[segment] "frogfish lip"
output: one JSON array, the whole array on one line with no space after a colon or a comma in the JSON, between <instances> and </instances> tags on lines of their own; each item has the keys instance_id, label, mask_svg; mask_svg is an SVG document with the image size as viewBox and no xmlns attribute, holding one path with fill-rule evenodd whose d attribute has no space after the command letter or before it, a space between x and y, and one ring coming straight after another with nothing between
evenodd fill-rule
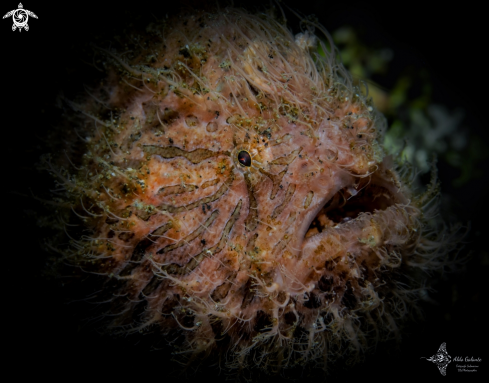
<instances>
[{"instance_id":1,"label":"frogfish lip","mask_svg":"<svg viewBox=\"0 0 489 383\"><path fill-rule=\"evenodd\" d=\"M347 172L340 172L334 176L334 182L329 182L330 188L323 191L322 196L320 194L315 208L310 211L304 218L297 235L298 240L302 242L300 247L303 251L307 247L309 242L313 241L313 236L307 236L312 224L317 218L320 213L323 209L332 199L337 193L348 185L352 184L354 182L354 178Z\"/></svg>"},{"instance_id":2,"label":"frogfish lip","mask_svg":"<svg viewBox=\"0 0 489 383\"><path fill-rule=\"evenodd\" d=\"M302 239L301 250L302 258L312 251L315 251L323 240L330 235L332 230L346 230L347 225L358 234L352 233L352 238L357 236L362 230L357 221L357 217L363 213L368 213L373 216L380 214L389 207L395 205L408 205L410 201L402 192L396 179L392 178L393 173L383 167L379 171L363 179L356 180L350 175L344 175L338 176L334 185L325 195L321 202L319 202L314 210L310 212L304 221L299 234Z\"/></svg>"}]
</instances>

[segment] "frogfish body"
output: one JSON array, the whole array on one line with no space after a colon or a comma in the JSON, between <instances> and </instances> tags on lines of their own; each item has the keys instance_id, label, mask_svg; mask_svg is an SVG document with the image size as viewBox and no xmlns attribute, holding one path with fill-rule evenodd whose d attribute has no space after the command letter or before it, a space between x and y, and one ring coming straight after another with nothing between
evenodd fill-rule
<instances>
[{"instance_id":1,"label":"frogfish body","mask_svg":"<svg viewBox=\"0 0 489 383\"><path fill-rule=\"evenodd\" d=\"M276 18L228 8L218 13L200 11L150 26L130 50L96 49L103 59L107 75L103 83L86 96L69 102L68 129L80 136L72 168L62 170L52 168L64 188L64 221L78 224L64 227L71 233L71 244L57 260L101 281L101 289L90 297L104 309L108 329L126 333L149 330L159 336L180 332L177 349L186 355L225 355L229 368L245 367L251 360L268 370L350 355L355 359L363 348L380 340L397 338L406 315L416 310L418 300L427 287L427 271L439 269L450 246L428 224L439 187L434 180L423 194L412 192L410 173L398 165L382 148L385 121L337 59L336 47L315 36L313 26L295 36ZM330 37L321 26L315 28Z\"/></svg>"}]
</instances>

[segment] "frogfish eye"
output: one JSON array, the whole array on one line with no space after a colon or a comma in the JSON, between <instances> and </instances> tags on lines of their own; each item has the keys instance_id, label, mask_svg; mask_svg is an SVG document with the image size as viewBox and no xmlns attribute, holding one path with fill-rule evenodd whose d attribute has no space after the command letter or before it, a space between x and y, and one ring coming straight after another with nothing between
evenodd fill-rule
<instances>
[{"instance_id":1,"label":"frogfish eye","mask_svg":"<svg viewBox=\"0 0 489 383\"><path fill-rule=\"evenodd\" d=\"M251 165L251 158L250 154L246 151L240 151L238 155L238 159L239 163L243 166L250 167Z\"/></svg>"}]
</instances>

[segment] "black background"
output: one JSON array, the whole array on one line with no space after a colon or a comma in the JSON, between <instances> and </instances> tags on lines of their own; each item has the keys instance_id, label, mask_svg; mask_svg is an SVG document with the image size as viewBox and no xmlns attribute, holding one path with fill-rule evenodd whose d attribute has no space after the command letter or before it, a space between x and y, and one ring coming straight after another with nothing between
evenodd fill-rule
<instances>
[{"instance_id":1,"label":"black background","mask_svg":"<svg viewBox=\"0 0 489 383\"><path fill-rule=\"evenodd\" d=\"M11 18L0 22L1 59L1 107L2 233L3 245L1 249L2 345L4 365L19 378L61 380L83 377L97 381L102 379L175 380L168 373L178 370L163 352L150 352L145 340L139 342L136 338L114 339L84 330L71 307L62 303L59 285L46 281L40 274L46 255L38 248L42 235L26 211L37 209L36 202L14 193L29 194L29 190L49 185L46 174L39 175L33 169L43 145L39 139L55 123L59 113L53 106L56 97L63 88L66 95L78 88L78 83L85 80L78 70L79 47L92 40L94 35L110 36L112 30L126 26L138 16L149 21L175 9L168 1L152 2L49 2L29 1L22 4L40 18L29 18L30 31L13 32ZM459 176L441 163L440 174L443 191L455 200L455 211L461 222L471 222L472 228L466 249L473 254L466 271L439 283L434 297L440 305L425 305L426 321L412 325L399 351L382 346L363 363L350 368L338 368L328 380L408 381L414 379L485 381L488 377L489 363L486 310L489 279L487 260L488 235L487 160L479 165L484 171L484 176L458 189L451 186L451 180ZM467 117L464 126L487 143L487 106L488 102L486 22L482 11L459 4L459 8L429 7L427 2L400 2L384 4L357 2L307 1L286 3L304 14L314 13L330 32L345 24L360 25L368 42L392 48L396 59L391 68L392 82L405 64L428 69L432 76L435 101L453 108L459 106L465 109ZM434 364L419 358L433 356L442 342L446 342L450 356L470 356L483 358L477 373L459 373L452 362L445 377L441 376ZM203 369L193 380L211 378L217 382L225 379L215 371ZM16 1L2 2L2 13L18 7ZM453 284L458 288L458 300L453 300ZM247 1L247 5L261 5L256 1ZM280 377L263 379L281 381ZM315 381L327 380L316 376ZM486 261L480 261L485 253Z\"/></svg>"}]
</instances>

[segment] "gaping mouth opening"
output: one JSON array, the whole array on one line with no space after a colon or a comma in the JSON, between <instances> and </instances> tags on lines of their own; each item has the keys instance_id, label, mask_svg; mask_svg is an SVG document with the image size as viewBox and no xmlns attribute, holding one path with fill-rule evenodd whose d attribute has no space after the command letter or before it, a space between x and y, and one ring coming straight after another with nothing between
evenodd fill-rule
<instances>
[{"instance_id":1,"label":"gaping mouth opening","mask_svg":"<svg viewBox=\"0 0 489 383\"><path fill-rule=\"evenodd\" d=\"M310 225L305 237L307 238L320 233L330 227L334 227L355 219L362 213L372 213L386 209L396 203L396 198L388 189L382 186L370 183L360 183L356 188L352 186L346 187L338 191L326 204L318 213Z\"/></svg>"}]
</instances>

